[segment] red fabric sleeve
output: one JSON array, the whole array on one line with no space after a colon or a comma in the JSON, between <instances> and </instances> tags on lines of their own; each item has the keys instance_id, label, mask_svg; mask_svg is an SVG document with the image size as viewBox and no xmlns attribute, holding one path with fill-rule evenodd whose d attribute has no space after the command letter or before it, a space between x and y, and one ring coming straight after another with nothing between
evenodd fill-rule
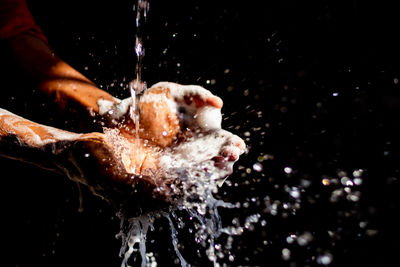
<instances>
[{"instance_id":1,"label":"red fabric sleeve","mask_svg":"<svg viewBox=\"0 0 400 267\"><path fill-rule=\"evenodd\" d=\"M38 25L36 25L33 17L29 10L25 0L0 0L0 39L7 39L17 35L24 32L35 36L41 39L47 43L47 39Z\"/></svg>"}]
</instances>

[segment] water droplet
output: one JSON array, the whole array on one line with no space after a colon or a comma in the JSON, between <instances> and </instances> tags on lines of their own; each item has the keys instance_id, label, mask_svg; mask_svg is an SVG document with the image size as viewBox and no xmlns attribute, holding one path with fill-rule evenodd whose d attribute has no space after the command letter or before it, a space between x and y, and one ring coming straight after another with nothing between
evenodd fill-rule
<instances>
[{"instance_id":1,"label":"water droplet","mask_svg":"<svg viewBox=\"0 0 400 267\"><path fill-rule=\"evenodd\" d=\"M144 53L142 52L144 52L142 43L139 38L136 39L135 52L138 57L143 55Z\"/></svg>"},{"instance_id":2,"label":"water droplet","mask_svg":"<svg viewBox=\"0 0 400 267\"><path fill-rule=\"evenodd\" d=\"M304 233L298 237L297 242L300 246L304 246L308 244L308 243L312 241L313 237L311 233L310 232L306 232Z\"/></svg>"},{"instance_id":3,"label":"water droplet","mask_svg":"<svg viewBox=\"0 0 400 267\"><path fill-rule=\"evenodd\" d=\"M292 172L292 168L290 167L286 167L285 166L284 171L286 174L291 174Z\"/></svg>"},{"instance_id":4,"label":"water droplet","mask_svg":"<svg viewBox=\"0 0 400 267\"><path fill-rule=\"evenodd\" d=\"M299 198L300 196L300 191L297 187L293 187L293 189L292 187L289 193L293 198Z\"/></svg>"},{"instance_id":5,"label":"water droplet","mask_svg":"<svg viewBox=\"0 0 400 267\"><path fill-rule=\"evenodd\" d=\"M361 169L357 169L359 170L354 170L353 172L353 176L356 177L361 177L363 173L363 170Z\"/></svg>"},{"instance_id":6,"label":"water droplet","mask_svg":"<svg viewBox=\"0 0 400 267\"><path fill-rule=\"evenodd\" d=\"M347 177L345 176L341 178L340 181L342 185L346 186L349 181L351 182L351 180Z\"/></svg>"},{"instance_id":7,"label":"water droplet","mask_svg":"<svg viewBox=\"0 0 400 267\"><path fill-rule=\"evenodd\" d=\"M345 185L348 186L353 186L354 185L353 181L349 180L347 181L346 181Z\"/></svg>"},{"instance_id":8,"label":"water droplet","mask_svg":"<svg viewBox=\"0 0 400 267\"><path fill-rule=\"evenodd\" d=\"M373 229L368 229L367 228L366 233L368 236L373 236L377 235L378 231L379 230Z\"/></svg>"},{"instance_id":9,"label":"water droplet","mask_svg":"<svg viewBox=\"0 0 400 267\"><path fill-rule=\"evenodd\" d=\"M283 249L282 250L282 259L285 260L289 260L291 255L291 251L289 249L285 248Z\"/></svg>"},{"instance_id":10,"label":"water droplet","mask_svg":"<svg viewBox=\"0 0 400 267\"><path fill-rule=\"evenodd\" d=\"M361 178L354 178L353 181L355 185L361 185L363 181Z\"/></svg>"},{"instance_id":11,"label":"water droplet","mask_svg":"<svg viewBox=\"0 0 400 267\"><path fill-rule=\"evenodd\" d=\"M287 243L292 244L295 240L297 237L296 235L292 234L286 238Z\"/></svg>"},{"instance_id":12,"label":"water droplet","mask_svg":"<svg viewBox=\"0 0 400 267\"><path fill-rule=\"evenodd\" d=\"M324 178L323 180L322 178L322 183L324 186L328 186L330 183L328 179Z\"/></svg>"},{"instance_id":13,"label":"water droplet","mask_svg":"<svg viewBox=\"0 0 400 267\"><path fill-rule=\"evenodd\" d=\"M256 172L261 172L263 169L263 165L260 163L256 163L254 164L253 165L253 170L258 171Z\"/></svg>"},{"instance_id":14,"label":"water droplet","mask_svg":"<svg viewBox=\"0 0 400 267\"><path fill-rule=\"evenodd\" d=\"M317 257L317 263L323 265L328 265L332 262L332 258L333 258L332 254L331 254L327 252L328 253L324 253L324 254Z\"/></svg>"}]
</instances>

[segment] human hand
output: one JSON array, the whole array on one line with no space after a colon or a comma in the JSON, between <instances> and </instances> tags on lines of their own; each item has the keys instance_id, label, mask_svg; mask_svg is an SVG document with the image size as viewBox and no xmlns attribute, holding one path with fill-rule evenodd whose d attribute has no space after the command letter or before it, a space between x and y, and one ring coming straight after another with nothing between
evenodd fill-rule
<instances>
[{"instance_id":1,"label":"human hand","mask_svg":"<svg viewBox=\"0 0 400 267\"><path fill-rule=\"evenodd\" d=\"M191 168L195 165L214 172L213 180L221 180L232 172L233 165L245 150L245 146L243 140L227 131L221 130L221 114L222 100L212 94L207 90L198 86L183 86L176 83L156 83L142 96L139 103L140 114L139 141L136 137L135 126L127 114L129 114L126 103L129 103L129 99L119 102L119 106L111 104L107 110L113 115L118 114L120 123L116 123L117 130L106 130L106 135L116 143L125 143L124 147L133 148L124 150L125 165L131 172L137 175L146 175L152 177L158 191L168 192L168 185L179 179L174 170ZM143 152L138 155L136 149Z\"/></svg>"}]
</instances>

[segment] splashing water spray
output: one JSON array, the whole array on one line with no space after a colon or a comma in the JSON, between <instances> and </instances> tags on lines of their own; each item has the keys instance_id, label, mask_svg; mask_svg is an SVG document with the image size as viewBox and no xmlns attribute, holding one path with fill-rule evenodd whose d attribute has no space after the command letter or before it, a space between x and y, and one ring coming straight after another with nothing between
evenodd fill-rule
<instances>
[{"instance_id":1,"label":"splashing water spray","mask_svg":"<svg viewBox=\"0 0 400 267\"><path fill-rule=\"evenodd\" d=\"M218 191L219 178L223 176L223 171L214 166L213 160L204 161L200 164L195 160L187 160L188 156L194 158L201 154L209 153L210 147L218 147L222 146L215 140L225 140L222 133L220 136L202 137L191 140L190 146L196 147L192 150L193 156L181 151L177 153L172 150L166 150L162 160L167 168L170 176L181 180L180 188L171 185L171 189L181 197L173 202L167 210L155 211L132 218L128 218L121 212L117 214L121 221L120 232L115 236L123 241L119 254L123 258L121 267L130 266L129 261L132 255L140 255L142 267L147 266L156 266L157 263L153 254L147 252L146 243L148 231L154 231L154 220L162 218L169 224L172 247L182 267L190 266L181 253L178 240L181 218L177 215L177 211L188 214L195 226L194 237L196 243L204 247L207 257L215 266L219 266L218 261L218 250L220 245L216 244L216 240L222 233L231 236L242 234L243 230L241 226L234 228L223 228L218 208L237 208L236 205L215 199L213 194ZM138 104L140 96L148 89L146 83L142 81L142 60L144 56L142 20L146 20L149 9L149 3L145 0L138 0L134 8L136 15L136 30L135 53L137 58L136 65L136 79L130 82L129 86L132 100L132 106L130 110L130 115L135 124L135 134L139 139L139 115Z\"/></svg>"}]
</instances>

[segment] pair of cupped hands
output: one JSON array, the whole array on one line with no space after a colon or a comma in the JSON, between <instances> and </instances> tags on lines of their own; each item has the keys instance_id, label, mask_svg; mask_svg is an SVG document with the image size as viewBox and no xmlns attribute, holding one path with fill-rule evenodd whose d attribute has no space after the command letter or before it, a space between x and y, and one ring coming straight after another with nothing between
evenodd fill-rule
<instances>
[{"instance_id":1,"label":"pair of cupped hands","mask_svg":"<svg viewBox=\"0 0 400 267\"><path fill-rule=\"evenodd\" d=\"M168 153L177 156L192 163L183 166L202 165L205 161L212 162L218 170L219 179L223 179L232 173L233 164L245 150L245 145L242 139L233 134L221 129L221 109L224 102L209 91L199 86L184 86L174 83L162 82L154 85L143 93L138 103L139 121L139 132L132 118L133 111L131 98L120 100L115 98L111 101L103 99L97 101L98 108L96 115L101 117L104 124L104 133L94 132L83 134L73 141L73 146L67 146L68 154L75 168L79 170L77 175L69 175L71 179L76 179L88 185L94 193L102 192L109 182L130 187L132 190L150 192L154 198L165 199L169 197L167 187L176 182L172 178L169 166L161 163L163 156ZM203 152L202 156L189 158L178 154L195 153L197 143L192 143L193 139L206 137L210 140L218 139L218 142L203 143L202 148Z\"/></svg>"}]
</instances>

